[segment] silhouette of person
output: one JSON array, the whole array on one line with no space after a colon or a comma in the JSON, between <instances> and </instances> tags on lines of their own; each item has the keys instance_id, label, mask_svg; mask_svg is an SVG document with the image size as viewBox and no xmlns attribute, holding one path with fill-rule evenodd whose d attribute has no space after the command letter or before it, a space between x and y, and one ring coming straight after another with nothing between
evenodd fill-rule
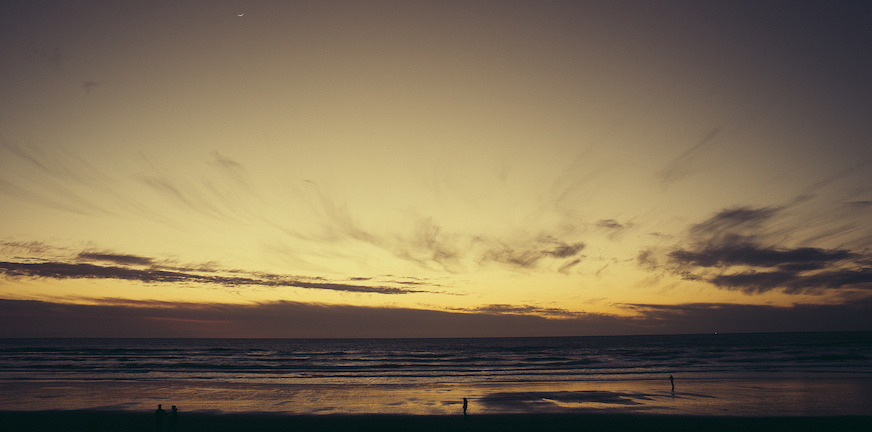
<instances>
[{"instance_id":1,"label":"silhouette of person","mask_svg":"<svg viewBox=\"0 0 872 432\"><path fill-rule=\"evenodd\" d=\"M669 377L672 388L672 392L676 391L675 390L674 379L672 375L669 376Z\"/></svg>"},{"instance_id":2,"label":"silhouette of person","mask_svg":"<svg viewBox=\"0 0 872 432\"><path fill-rule=\"evenodd\" d=\"M467 398L463 398L463 403L462 407L463 411L463 415L466 416L467 414L468 402Z\"/></svg>"},{"instance_id":3,"label":"silhouette of person","mask_svg":"<svg viewBox=\"0 0 872 432\"><path fill-rule=\"evenodd\" d=\"M170 431L172 432L176 432L177 428L178 412L177 408L174 404L171 409L171 411L169 415L170 417Z\"/></svg>"},{"instance_id":4,"label":"silhouette of person","mask_svg":"<svg viewBox=\"0 0 872 432\"><path fill-rule=\"evenodd\" d=\"M160 403L155 411L155 432L161 432L163 428L163 421L166 414L166 411L162 409L162 405Z\"/></svg>"}]
</instances>

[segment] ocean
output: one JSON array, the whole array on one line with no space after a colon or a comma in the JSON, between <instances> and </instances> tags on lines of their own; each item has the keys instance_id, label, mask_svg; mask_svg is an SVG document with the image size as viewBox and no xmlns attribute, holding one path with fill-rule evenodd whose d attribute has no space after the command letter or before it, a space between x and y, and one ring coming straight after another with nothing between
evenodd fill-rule
<instances>
[{"instance_id":1,"label":"ocean","mask_svg":"<svg viewBox=\"0 0 872 432\"><path fill-rule=\"evenodd\" d=\"M188 410L214 410L226 412L347 413L456 414L464 397L469 399L471 412L628 412L739 415L848 415L872 413L872 332L838 332L533 338L412 339L0 339L0 410L91 409L145 410L159 403L178 405Z\"/></svg>"}]
</instances>

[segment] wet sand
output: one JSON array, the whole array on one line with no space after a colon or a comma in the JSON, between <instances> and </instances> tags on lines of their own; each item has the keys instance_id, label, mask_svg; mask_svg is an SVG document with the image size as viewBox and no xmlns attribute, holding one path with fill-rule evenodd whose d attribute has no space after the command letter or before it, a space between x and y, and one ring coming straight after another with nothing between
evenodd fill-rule
<instances>
[{"instance_id":1,"label":"wet sand","mask_svg":"<svg viewBox=\"0 0 872 432\"><path fill-rule=\"evenodd\" d=\"M669 380L608 381L472 384L407 385L320 385L237 383L199 381L150 381L146 382L88 381L0 381L0 411L29 411L82 410L150 412L160 403L167 409L176 404L183 414L206 412L225 414L255 412L289 415L426 415L449 416L461 413L463 398L468 398L470 415L539 414L615 414L697 416L784 417L820 417L869 415L872 411L872 379L854 378L740 380L676 380L676 390L671 392Z\"/></svg>"},{"instance_id":2,"label":"wet sand","mask_svg":"<svg viewBox=\"0 0 872 432\"><path fill-rule=\"evenodd\" d=\"M403 415L283 415L272 413L251 413L223 414L199 412L180 415L177 432L218 432L243 431L260 432L283 431L342 431L346 430L391 432L396 431L497 431L501 432L524 431L732 431L750 432L759 431L872 431L872 416L808 417L751 417L646 415L638 414L532 414L425 416ZM0 412L0 430L12 432L50 431L89 432L108 432L112 431L149 432L155 431L154 416L149 412L111 411L54 411ZM170 432L169 425L165 425L163 432Z\"/></svg>"},{"instance_id":3,"label":"wet sand","mask_svg":"<svg viewBox=\"0 0 872 432\"><path fill-rule=\"evenodd\" d=\"M676 390L672 393L668 379L658 380L581 382L412 385L316 385L188 382L46 381L0 381L0 431L18 432L31 431L155 431L154 410L160 403L167 411L173 404L180 407L177 432L222 431L461 431L700 431L871 431L872 423L872 379L855 377L835 379L701 380L676 380ZM462 416L462 398L469 399L469 416ZM170 431L168 418L163 432Z\"/></svg>"}]
</instances>

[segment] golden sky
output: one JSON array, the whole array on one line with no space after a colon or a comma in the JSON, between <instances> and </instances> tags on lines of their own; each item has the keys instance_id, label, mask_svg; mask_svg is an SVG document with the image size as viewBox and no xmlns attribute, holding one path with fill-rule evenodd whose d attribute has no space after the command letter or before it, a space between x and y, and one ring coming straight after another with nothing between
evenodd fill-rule
<instances>
[{"instance_id":1,"label":"golden sky","mask_svg":"<svg viewBox=\"0 0 872 432\"><path fill-rule=\"evenodd\" d=\"M532 2L514 1L446 2L49 1L4 3L0 8L0 295L1 336L142 335L320 337L362 336L565 335L731 331L872 330L872 201L872 77L870 14L867 6L838 2Z\"/></svg>"}]
</instances>

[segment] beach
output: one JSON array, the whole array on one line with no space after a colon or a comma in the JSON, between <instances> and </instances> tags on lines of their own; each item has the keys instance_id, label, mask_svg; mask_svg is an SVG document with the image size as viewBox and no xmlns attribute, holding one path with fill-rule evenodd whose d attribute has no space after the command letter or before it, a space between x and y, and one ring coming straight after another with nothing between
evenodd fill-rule
<instances>
[{"instance_id":1,"label":"beach","mask_svg":"<svg viewBox=\"0 0 872 432\"><path fill-rule=\"evenodd\" d=\"M396 415L449 416L461 413L463 397L469 399L469 415L546 414L612 414L702 416L782 417L851 416L872 414L872 378L808 378L740 380L712 379L676 379L676 390L672 391L668 379L542 383L455 383L410 385L388 384L347 384L327 385L185 381L152 381L130 382L106 381L0 381L0 411L107 411L151 412L160 404L166 409L176 404L183 414L202 413L240 414L254 412L278 415Z\"/></svg>"},{"instance_id":2,"label":"beach","mask_svg":"<svg viewBox=\"0 0 872 432\"><path fill-rule=\"evenodd\" d=\"M872 430L872 386L869 380L806 379L757 381L679 380L674 394L666 381L633 381L548 384L542 383L483 385L459 389L456 385L433 386L359 385L331 386L176 383L145 383L85 382L0 384L2 395L17 394L17 402L0 395L0 431L154 431L156 404L160 403L167 412L173 404L179 406L177 431L324 431L347 430L378 431L431 431L452 430L499 431L584 430L595 431L626 430L774 431ZM469 398L469 415L462 414L462 397ZM163 430L171 431L168 419Z\"/></svg>"}]
</instances>

